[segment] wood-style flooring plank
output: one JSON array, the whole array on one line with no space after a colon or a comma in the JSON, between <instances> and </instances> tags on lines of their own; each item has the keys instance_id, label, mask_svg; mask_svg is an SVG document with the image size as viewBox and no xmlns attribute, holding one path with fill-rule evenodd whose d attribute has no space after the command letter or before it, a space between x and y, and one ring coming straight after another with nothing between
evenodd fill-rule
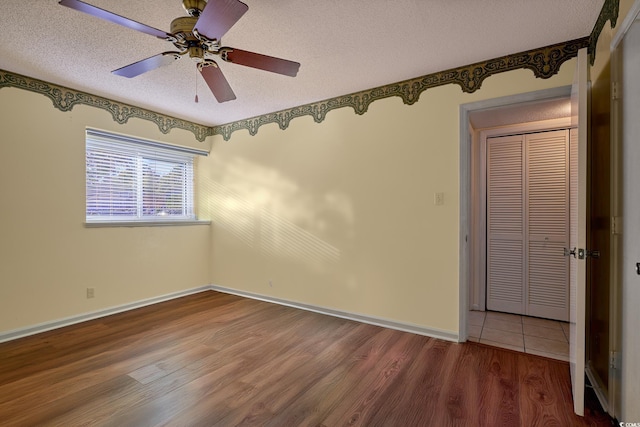
<instances>
[{"instance_id":1,"label":"wood-style flooring plank","mask_svg":"<svg viewBox=\"0 0 640 427\"><path fill-rule=\"evenodd\" d=\"M312 427L355 426L607 426L612 423L598 406L596 399L588 392L585 418L573 415L568 363L472 343L458 344L210 291L0 344L0 426L223 426Z\"/></svg>"},{"instance_id":2,"label":"wood-style flooring plank","mask_svg":"<svg viewBox=\"0 0 640 427\"><path fill-rule=\"evenodd\" d=\"M478 404L479 412L479 424L485 426L498 425L505 426L519 426L520 403L519 396L521 389L517 371L517 360L519 356L516 352L508 352L493 348L486 347L482 348L476 347L476 351L484 352L477 358L483 362L479 364L478 374L479 396Z\"/></svg>"},{"instance_id":3,"label":"wood-style flooring plank","mask_svg":"<svg viewBox=\"0 0 640 427\"><path fill-rule=\"evenodd\" d=\"M553 365L540 358L534 358L520 357L518 361L519 366L521 389L520 398L521 420L528 420L531 426L547 426L551 427L555 426L560 427L567 425L566 418L566 409L564 400L561 391L558 387L554 387L554 382L551 376L551 372Z\"/></svg>"}]
</instances>

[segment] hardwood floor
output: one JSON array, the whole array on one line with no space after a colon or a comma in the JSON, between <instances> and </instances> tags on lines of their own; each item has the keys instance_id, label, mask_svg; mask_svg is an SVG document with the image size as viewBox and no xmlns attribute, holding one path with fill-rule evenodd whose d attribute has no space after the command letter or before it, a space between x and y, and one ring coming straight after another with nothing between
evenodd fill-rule
<instances>
[{"instance_id":1,"label":"hardwood floor","mask_svg":"<svg viewBox=\"0 0 640 427\"><path fill-rule=\"evenodd\" d=\"M613 425L592 397L584 418L573 416L568 363L473 343L457 344L210 291L18 340L0 344L0 425L5 426L250 426L450 426L556 426Z\"/></svg>"}]
</instances>

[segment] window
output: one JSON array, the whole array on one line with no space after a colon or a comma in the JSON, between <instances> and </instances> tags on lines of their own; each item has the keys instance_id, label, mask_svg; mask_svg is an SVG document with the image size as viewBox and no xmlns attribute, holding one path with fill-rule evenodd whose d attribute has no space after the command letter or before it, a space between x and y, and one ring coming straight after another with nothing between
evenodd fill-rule
<instances>
[{"instance_id":1,"label":"window","mask_svg":"<svg viewBox=\"0 0 640 427\"><path fill-rule=\"evenodd\" d=\"M184 221L195 220L193 197L193 166L195 154L207 155L206 151L167 145L161 143L88 129L86 135L86 223L111 222Z\"/></svg>"}]
</instances>

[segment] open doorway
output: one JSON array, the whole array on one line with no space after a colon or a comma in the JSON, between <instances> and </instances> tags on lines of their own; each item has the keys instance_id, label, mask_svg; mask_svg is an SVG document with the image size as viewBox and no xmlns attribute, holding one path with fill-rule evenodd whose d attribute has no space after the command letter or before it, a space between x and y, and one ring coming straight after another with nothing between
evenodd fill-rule
<instances>
[{"instance_id":1,"label":"open doorway","mask_svg":"<svg viewBox=\"0 0 640 427\"><path fill-rule=\"evenodd\" d=\"M469 162L471 190L469 196L470 225L469 236L469 308L467 330L469 340L567 361L569 357L569 314L568 259L563 256L563 248L568 247L569 227L569 148L571 119L570 88L524 94L531 99L512 97L492 101L501 105L478 106L469 113L470 157Z\"/></svg>"},{"instance_id":2,"label":"open doorway","mask_svg":"<svg viewBox=\"0 0 640 427\"><path fill-rule=\"evenodd\" d=\"M477 212L487 212L482 200L483 176L487 172L479 158L484 149L479 129L501 129L513 134L509 129L527 122L554 123L571 114L566 109L562 112L561 104L570 97L570 88L565 87L479 102L461 106L461 179L460 306L460 340L471 339L478 336L478 327L484 328L489 317L505 319L503 314L487 316L486 271L486 218ZM610 239L610 214L609 192L610 172L608 128L602 123L591 121L591 142L588 146L590 160L587 177L587 247L598 253L599 258L589 256L587 261L586 352L587 373L606 411L606 401L608 377L608 361L611 342L607 334L610 323L609 306L604 299L611 291L609 278L610 258L609 246L599 242ZM608 108L609 89L593 87L592 97L602 100L591 113L597 117L606 113L597 108ZM520 316L520 324L542 322L542 319L531 320ZM566 330L566 325L561 324L552 328ZM560 340L563 336L554 332L548 332ZM549 129L548 125L540 124L542 130Z\"/></svg>"}]
</instances>

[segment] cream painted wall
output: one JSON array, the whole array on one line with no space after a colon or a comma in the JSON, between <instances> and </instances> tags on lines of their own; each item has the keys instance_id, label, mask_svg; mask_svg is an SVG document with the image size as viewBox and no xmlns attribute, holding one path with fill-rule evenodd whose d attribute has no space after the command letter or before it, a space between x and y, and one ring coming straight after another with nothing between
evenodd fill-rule
<instances>
[{"instance_id":1,"label":"cream painted wall","mask_svg":"<svg viewBox=\"0 0 640 427\"><path fill-rule=\"evenodd\" d=\"M212 155L202 163L198 173L203 216L212 219L212 282L217 285L287 300L410 324L458 335L459 247L459 106L464 103L571 84L575 63L571 60L562 67L560 74L548 80L536 79L531 71L519 70L490 77L476 94L464 94L459 87L451 85L425 91L416 105L406 106L398 97L374 102L365 115L358 116L350 109L333 110L320 125L308 117L293 120L284 132L275 125L262 126L255 137L245 131L235 132L229 142L213 137ZM434 206L435 192L444 192L444 206Z\"/></svg>"},{"instance_id":2,"label":"cream painted wall","mask_svg":"<svg viewBox=\"0 0 640 427\"><path fill-rule=\"evenodd\" d=\"M0 333L205 285L209 283L210 246L209 226L110 228L87 228L83 227L85 190L84 133L86 126L177 144L208 148L207 144L197 142L189 131L173 130L167 135L160 133L155 124L134 119L124 125L118 125L106 111L79 105L70 112L61 112L53 108L52 102L44 96L12 88L2 88L0 92L0 192L2 203L0 211ZM86 299L86 287L95 287L95 299Z\"/></svg>"}]
</instances>

